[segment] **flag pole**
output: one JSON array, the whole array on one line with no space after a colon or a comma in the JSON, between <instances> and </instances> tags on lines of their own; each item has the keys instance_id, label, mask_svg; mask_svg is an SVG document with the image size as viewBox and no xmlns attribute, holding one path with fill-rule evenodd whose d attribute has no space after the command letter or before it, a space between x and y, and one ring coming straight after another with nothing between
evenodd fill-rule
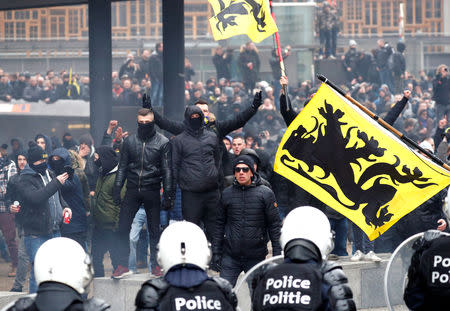
<instances>
[{"instance_id":1,"label":"flag pole","mask_svg":"<svg viewBox=\"0 0 450 311\"><path fill-rule=\"evenodd\" d=\"M386 129L394 134L403 141L417 149L428 156L434 162L449 171L450 171L450 166L446 164L440 159L433 154L421 147L416 142L409 138L385 121L354 99L348 94L339 87L329 80L322 74L317 74L317 78L324 83L328 85L351 102L359 108L366 114Z\"/></svg>"},{"instance_id":2,"label":"flag pole","mask_svg":"<svg viewBox=\"0 0 450 311\"><path fill-rule=\"evenodd\" d=\"M280 64L281 74L284 78L286 76L284 62L283 60L281 47L279 35L278 31L276 32L275 33L275 37L277 48L278 55ZM272 0L269 0L272 18L276 24L276 20L272 5ZM283 90L286 94L286 87L287 86L283 85Z\"/></svg>"}]
</instances>

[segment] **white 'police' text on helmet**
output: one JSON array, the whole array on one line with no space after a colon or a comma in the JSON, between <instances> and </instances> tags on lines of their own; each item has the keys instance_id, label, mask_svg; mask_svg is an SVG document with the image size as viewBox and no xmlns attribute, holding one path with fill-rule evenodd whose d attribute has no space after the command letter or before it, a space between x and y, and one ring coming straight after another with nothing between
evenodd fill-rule
<instances>
[{"instance_id":1,"label":"white 'police' text on helmet","mask_svg":"<svg viewBox=\"0 0 450 311\"><path fill-rule=\"evenodd\" d=\"M184 221L176 222L168 226L161 235L160 239L157 259L165 274L173 266L180 264L192 264L197 266L204 270L207 269L211 256L211 252L209 244L203 231L200 227L190 222Z\"/></svg>"},{"instance_id":2,"label":"white 'police' text on helmet","mask_svg":"<svg viewBox=\"0 0 450 311\"><path fill-rule=\"evenodd\" d=\"M36 254L34 262L34 268L35 278L38 285L44 282L51 281L62 283L71 287L81 294L85 293L88 286L92 280L93 274L90 257L84 250L79 243L71 239L62 237L58 237L49 240L41 245Z\"/></svg>"},{"instance_id":3,"label":"white 'police' text on helmet","mask_svg":"<svg viewBox=\"0 0 450 311\"><path fill-rule=\"evenodd\" d=\"M309 240L317 246L321 252L321 256L325 259L327 255L331 252L334 246L333 237L329 221L325 214L316 208L309 206L303 206L294 209L288 214L284 220L281 230L280 243L283 250L288 242L292 240L301 238L304 239Z\"/></svg>"}]
</instances>

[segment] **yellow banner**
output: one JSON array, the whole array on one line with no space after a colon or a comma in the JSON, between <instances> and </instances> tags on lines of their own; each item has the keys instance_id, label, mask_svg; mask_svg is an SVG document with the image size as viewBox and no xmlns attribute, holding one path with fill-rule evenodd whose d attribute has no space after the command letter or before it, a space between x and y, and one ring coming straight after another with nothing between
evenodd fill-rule
<instances>
[{"instance_id":1,"label":"yellow banner","mask_svg":"<svg viewBox=\"0 0 450 311\"><path fill-rule=\"evenodd\" d=\"M270 13L270 9L267 0L209 0L215 14L209 19L212 32L215 40L223 40L238 35L247 34L252 41L259 42L278 31L277 27Z\"/></svg>"},{"instance_id":2,"label":"yellow banner","mask_svg":"<svg viewBox=\"0 0 450 311\"><path fill-rule=\"evenodd\" d=\"M432 162L426 157L411 149L393 134L385 129L325 83L319 90L291 124L284 135L277 152L275 160L275 171L298 185L326 204L345 216L361 228L368 236L370 240L374 240L400 219L450 184L450 172Z\"/></svg>"}]
</instances>

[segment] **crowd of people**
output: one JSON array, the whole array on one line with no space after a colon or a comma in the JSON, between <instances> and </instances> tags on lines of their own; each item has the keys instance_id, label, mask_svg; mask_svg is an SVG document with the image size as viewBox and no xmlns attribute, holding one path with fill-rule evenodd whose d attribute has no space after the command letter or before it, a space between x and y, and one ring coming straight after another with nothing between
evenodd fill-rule
<instances>
[{"instance_id":1,"label":"crowd of people","mask_svg":"<svg viewBox=\"0 0 450 311\"><path fill-rule=\"evenodd\" d=\"M281 254L282 249L279 243L281 220L295 207L303 205L313 206L324 212L336 234L332 256L352 255L351 260L381 260L375 253L392 252L401 241L415 233L429 229L448 230L448 221L441 208L447 192L443 190L404 218L373 243L352 223L303 189L273 171L274 157L280 141L287 127L316 91L310 80L293 86L281 75L277 52L273 52L270 62L274 81L261 81L259 73L260 61L257 49L252 42L242 46L237 62L232 62L233 52L225 47L216 47L212 60L218 74L204 82L195 80L195 71L186 59L186 109L183 122L168 120L152 108L162 106L162 43L157 43L154 52L144 51L138 62L131 53L118 72L113 73L113 96L116 104L137 106L138 129L122 128L114 119L110 122L101 143L94 142L87 133L77 140L68 133L60 139L40 134L26 148L18 138L1 147L0 183L2 191L0 199L0 224L12 261L11 276L17 276L13 291L23 290L28 261L32 263L38 247L52 237L61 236L73 239L92 254L95 276L104 276L103 255L109 251L114 269L113 277L119 279L136 271L141 253L137 240L144 239L144 254L150 244L149 270L156 275L162 275L156 256L161 229L174 220L186 220L203 227L213 250L211 266L233 285L241 271L247 271L268 254L267 242L271 241L273 255ZM348 76L347 83L341 86L354 98L442 160L450 163L448 143L450 135L447 131L450 82L447 65L440 65L432 75L422 71L417 78L406 70L404 55L405 45L400 41L395 49L380 38L377 48L370 53L359 50L356 40L351 40L342 61ZM41 97L44 91L39 87L61 80L53 91L65 96L81 96L89 92L88 80L62 72L58 77L50 70L45 77L21 75L16 81L8 81L12 75L2 74L2 90L7 90L4 100L19 98L52 102L51 95ZM30 292L36 291L36 284L31 273ZM353 251L347 252L347 239L353 240ZM238 70L243 80L236 81L231 78ZM289 57L291 48L286 46L282 58ZM158 128L171 134L166 137L158 132ZM13 225L14 221L19 230L17 237ZM147 233L140 234L143 227L147 228Z\"/></svg>"}]
</instances>

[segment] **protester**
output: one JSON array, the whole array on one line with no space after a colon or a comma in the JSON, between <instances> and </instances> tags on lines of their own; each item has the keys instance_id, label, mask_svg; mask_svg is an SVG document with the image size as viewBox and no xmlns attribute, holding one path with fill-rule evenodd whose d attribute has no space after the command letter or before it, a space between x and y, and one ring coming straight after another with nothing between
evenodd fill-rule
<instances>
[{"instance_id":1,"label":"protester","mask_svg":"<svg viewBox=\"0 0 450 311\"><path fill-rule=\"evenodd\" d=\"M246 272L256 264L264 259L268 253L267 244L269 236L272 246L273 256L281 254L279 240L281 223L274 193L267 187L262 185L259 175L255 174L254 167L254 162L249 155L240 155L234 161L235 183L223 191L218 208L216 226L213 237L213 253L212 268L220 272L221 277L227 280L234 286L241 271Z\"/></svg>"},{"instance_id":2,"label":"protester","mask_svg":"<svg viewBox=\"0 0 450 311\"><path fill-rule=\"evenodd\" d=\"M148 228L150 236L150 258L153 275L162 275L156 260L156 246L159 240L160 210L160 193L162 180L164 192L163 209L171 210L173 203L175 190L172 179L172 173L171 152L168 139L156 132L154 125L154 116L152 110L143 108L138 111L137 119L138 123L137 134L132 135L125 139L120 151L120 158L118 170L114 184L113 196L116 206L121 202L120 193L126 180L126 193L121 206L119 218L117 247L120 255L118 265L113 274L113 278L121 278L132 273L128 270L129 248L129 235L132 222L141 204L143 204L146 212Z\"/></svg>"},{"instance_id":3,"label":"protester","mask_svg":"<svg viewBox=\"0 0 450 311\"><path fill-rule=\"evenodd\" d=\"M24 241L27 253L30 259L30 263L34 265L34 258L39 247L46 241L54 237L59 237L63 218L71 218L72 213L63 199L60 191L69 176L67 172L56 176L48 170L47 161L48 156L41 147L30 147L27 158L29 164L21 172L20 176L19 197L20 197L22 226L24 231ZM34 275L33 269L30 273L30 279L29 292L32 293L36 292L37 286Z\"/></svg>"}]
</instances>

